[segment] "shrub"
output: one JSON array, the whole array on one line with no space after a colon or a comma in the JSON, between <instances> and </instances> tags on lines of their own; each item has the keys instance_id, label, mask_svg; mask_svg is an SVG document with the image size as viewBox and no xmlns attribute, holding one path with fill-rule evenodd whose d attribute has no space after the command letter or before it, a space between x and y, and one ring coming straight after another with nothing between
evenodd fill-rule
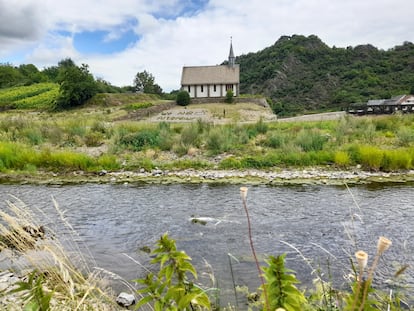
<instances>
[{"instance_id":1,"label":"shrub","mask_svg":"<svg viewBox=\"0 0 414 311\"><path fill-rule=\"evenodd\" d=\"M247 156L241 159L241 166L244 168L268 168L273 167L280 164L281 162L280 158L277 154L273 153L271 153L264 156Z\"/></svg>"},{"instance_id":2,"label":"shrub","mask_svg":"<svg viewBox=\"0 0 414 311\"><path fill-rule=\"evenodd\" d=\"M349 165L351 161L350 157L347 152L343 151L337 151L334 156L334 160L335 164L341 167L345 167L349 166Z\"/></svg>"},{"instance_id":3,"label":"shrub","mask_svg":"<svg viewBox=\"0 0 414 311\"><path fill-rule=\"evenodd\" d=\"M89 147L96 147L102 145L103 141L103 134L98 132L90 132L86 134L84 138L85 145Z\"/></svg>"},{"instance_id":4,"label":"shrub","mask_svg":"<svg viewBox=\"0 0 414 311\"><path fill-rule=\"evenodd\" d=\"M181 91L177 93L176 103L181 106L185 106L189 105L190 101L190 96L188 92L186 91Z\"/></svg>"},{"instance_id":5,"label":"shrub","mask_svg":"<svg viewBox=\"0 0 414 311\"><path fill-rule=\"evenodd\" d=\"M173 134L170 129L165 128L161 128L159 133L158 140L158 146L161 150L166 151L171 150L173 146L174 143L173 138Z\"/></svg>"},{"instance_id":6,"label":"shrub","mask_svg":"<svg viewBox=\"0 0 414 311\"><path fill-rule=\"evenodd\" d=\"M192 123L184 128L181 133L181 143L186 146L198 146L199 144L199 125L195 124Z\"/></svg>"},{"instance_id":7,"label":"shrub","mask_svg":"<svg viewBox=\"0 0 414 311\"><path fill-rule=\"evenodd\" d=\"M301 147L302 150L306 152L311 151L315 151L322 150L324 145L328 140L328 139L327 135L322 135L319 131L315 130L303 130L301 131L300 131L296 139L296 144Z\"/></svg>"},{"instance_id":8,"label":"shrub","mask_svg":"<svg viewBox=\"0 0 414 311\"><path fill-rule=\"evenodd\" d=\"M222 160L219 164L219 168L222 169L238 169L242 168L242 164L241 161L234 157L229 157L227 158Z\"/></svg>"},{"instance_id":9,"label":"shrub","mask_svg":"<svg viewBox=\"0 0 414 311\"><path fill-rule=\"evenodd\" d=\"M138 151L143 149L146 147L156 146L158 144L159 134L159 129L143 129L135 133L131 133L123 135L120 139L120 144L128 147L135 151Z\"/></svg>"},{"instance_id":10,"label":"shrub","mask_svg":"<svg viewBox=\"0 0 414 311\"><path fill-rule=\"evenodd\" d=\"M403 146L408 146L413 143L414 143L414 130L413 130L410 128L406 127L402 127L397 131L396 136L398 141L398 145Z\"/></svg>"},{"instance_id":11,"label":"shrub","mask_svg":"<svg viewBox=\"0 0 414 311\"><path fill-rule=\"evenodd\" d=\"M27 138L28 142L32 145L38 145L42 143L44 139L43 138L42 134L39 128L35 127L37 128L32 128L34 129L27 128L22 131L22 135L23 135Z\"/></svg>"},{"instance_id":12,"label":"shrub","mask_svg":"<svg viewBox=\"0 0 414 311\"><path fill-rule=\"evenodd\" d=\"M234 99L234 94L232 90L230 88L228 91L227 89L225 101L227 103L233 103Z\"/></svg>"},{"instance_id":13,"label":"shrub","mask_svg":"<svg viewBox=\"0 0 414 311\"><path fill-rule=\"evenodd\" d=\"M230 129L226 127L216 127L209 131L207 138L206 139L206 146L209 151L213 154L218 154L222 152L228 151L230 149L232 140L231 133Z\"/></svg>"},{"instance_id":14,"label":"shrub","mask_svg":"<svg viewBox=\"0 0 414 311\"><path fill-rule=\"evenodd\" d=\"M367 169L378 171L380 169L383 157L383 151L373 146L361 146L359 149L360 160L362 165Z\"/></svg>"},{"instance_id":15,"label":"shrub","mask_svg":"<svg viewBox=\"0 0 414 311\"><path fill-rule=\"evenodd\" d=\"M287 136L280 132L272 132L269 137L268 136L264 143L264 144L269 147L274 148L281 148L285 143L286 137Z\"/></svg>"},{"instance_id":16,"label":"shrub","mask_svg":"<svg viewBox=\"0 0 414 311\"><path fill-rule=\"evenodd\" d=\"M97 162L98 169L112 170L116 170L120 168L120 165L118 161L116 156L104 154L98 158L96 162Z\"/></svg>"},{"instance_id":17,"label":"shrub","mask_svg":"<svg viewBox=\"0 0 414 311\"><path fill-rule=\"evenodd\" d=\"M145 102L141 103L132 103L125 106L124 107L123 109L132 111L135 110L143 109L148 108L153 106L153 104L149 102Z\"/></svg>"},{"instance_id":18,"label":"shrub","mask_svg":"<svg viewBox=\"0 0 414 311\"><path fill-rule=\"evenodd\" d=\"M268 130L268 124L266 124L263 120L263 118L260 118L259 121L258 121L254 124L254 128L257 132L257 133L261 134L265 134Z\"/></svg>"},{"instance_id":19,"label":"shrub","mask_svg":"<svg viewBox=\"0 0 414 311\"><path fill-rule=\"evenodd\" d=\"M50 154L50 163L52 166L52 168L56 168L65 170L86 170L93 166L93 160L88 156L83 154L66 151L55 153Z\"/></svg>"},{"instance_id":20,"label":"shrub","mask_svg":"<svg viewBox=\"0 0 414 311\"><path fill-rule=\"evenodd\" d=\"M183 251L178 251L174 240L170 239L168 235L164 234L157 242L157 248L150 253L154 256L150 263L159 265L159 270L157 274L150 272L145 278L134 281L143 285L143 289L137 290L142 297L135 307L137 309L149 303L153 304L155 310L211 310L211 306L209 298L204 290L194 284L194 279L197 279L197 273L191 262L191 258Z\"/></svg>"},{"instance_id":21,"label":"shrub","mask_svg":"<svg viewBox=\"0 0 414 311\"><path fill-rule=\"evenodd\" d=\"M402 150L400 149L398 150L385 150L383 154L383 158L381 164L381 169L384 171L394 171L403 169L405 170L410 168L411 166L411 160L412 162L411 156L406 150Z\"/></svg>"}]
</instances>

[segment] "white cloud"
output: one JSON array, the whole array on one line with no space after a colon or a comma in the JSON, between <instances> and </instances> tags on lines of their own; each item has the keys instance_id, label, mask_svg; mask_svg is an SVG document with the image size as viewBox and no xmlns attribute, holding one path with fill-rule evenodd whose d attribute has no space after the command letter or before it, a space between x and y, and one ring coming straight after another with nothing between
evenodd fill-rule
<instances>
[{"instance_id":1,"label":"white cloud","mask_svg":"<svg viewBox=\"0 0 414 311\"><path fill-rule=\"evenodd\" d=\"M21 62L39 64L55 64L64 57L72 57L76 62L89 64L92 72L116 85L131 84L135 74L139 71L147 70L155 76L156 81L166 91L179 87L182 65L204 65L218 64L227 58L230 36L233 36L233 44L236 55L257 51L273 44L280 36L298 34L306 35L315 34L330 46L343 47L369 43L380 48L387 49L407 41L414 41L414 24L407 13L414 11L414 2L409 0L350 0L346 1L338 0L210 0L205 7L187 12L182 11L191 4L189 0L167 0L161 1L139 0L90 0L86 1L74 0L19 0L19 10L15 11L6 6L5 0L0 0L0 16L12 22L8 27L0 26L0 57L19 53L22 42L31 43L36 40L36 48ZM109 32L108 41L116 38L131 26L141 39L125 50L111 55L82 55L74 49L71 33L83 31L105 30ZM55 35L60 31L67 31L66 35ZM131 25L131 21L137 21L136 25ZM26 14L28 10L34 14Z\"/></svg>"}]
</instances>

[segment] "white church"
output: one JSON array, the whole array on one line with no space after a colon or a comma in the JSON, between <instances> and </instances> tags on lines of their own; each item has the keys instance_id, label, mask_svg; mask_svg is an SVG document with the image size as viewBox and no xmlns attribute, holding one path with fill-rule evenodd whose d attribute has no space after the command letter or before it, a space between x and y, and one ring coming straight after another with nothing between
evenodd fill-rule
<instances>
[{"instance_id":1,"label":"white church","mask_svg":"<svg viewBox=\"0 0 414 311\"><path fill-rule=\"evenodd\" d=\"M233 90L233 96L239 96L240 79L239 77L240 69L239 65L235 63L235 57L233 52L232 41L230 44L230 50L227 65L205 66L188 66L183 67L181 81L181 90L184 90L188 92L191 98L214 98L225 97L228 90Z\"/></svg>"}]
</instances>

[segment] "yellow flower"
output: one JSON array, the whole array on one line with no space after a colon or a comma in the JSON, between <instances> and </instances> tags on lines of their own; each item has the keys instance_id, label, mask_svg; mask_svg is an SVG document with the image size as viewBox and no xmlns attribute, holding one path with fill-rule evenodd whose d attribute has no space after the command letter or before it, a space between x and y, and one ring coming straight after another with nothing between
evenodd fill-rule
<instances>
[{"instance_id":1,"label":"yellow flower","mask_svg":"<svg viewBox=\"0 0 414 311\"><path fill-rule=\"evenodd\" d=\"M381 236L378 241L377 246L377 251L380 255L390 247L392 243L391 240L390 240L386 238Z\"/></svg>"},{"instance_id":2,"label":"yellow flower","mask_svg":"<svg viewBox=\"0 0 414 311\"><path fill-rule=\"evenodd\" d=\"M242 199L245 200L246 200L247 196L248 188L246 187L240 187L240 194Z\"/></svg>"},{"instance_id":3,"label":"yellow flower","mask_svg":"<svg viewBox=\"0 0 414 311\"><path fill-rule=\"evenodd\" d=\"M360 250L355 253L356 260L357 258L358 265L360 269L360 271L363 271L365 268L367 264L368 260L368 254L365 252L361 250Z\"/></svg>"}]
</instances>

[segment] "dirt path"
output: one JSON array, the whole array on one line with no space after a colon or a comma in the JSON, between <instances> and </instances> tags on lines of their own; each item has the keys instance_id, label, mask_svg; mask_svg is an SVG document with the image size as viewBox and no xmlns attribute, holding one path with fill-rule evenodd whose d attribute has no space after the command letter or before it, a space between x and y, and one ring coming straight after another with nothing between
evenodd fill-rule
<instances>
[{"instance_id":1,"label":"dirt path","mask_svg":"<svg viewBox=\"0 0 414 311\"><path fill-rule=\"evenodd\" d=\"M345 111L341 111L339 112L331 112L316 114L306 115L295 117L278 119L279 122L286 122L305 121L315 121L332 120L336 120L342 118L346 113Z\"/></svg>"}]
</instances>

